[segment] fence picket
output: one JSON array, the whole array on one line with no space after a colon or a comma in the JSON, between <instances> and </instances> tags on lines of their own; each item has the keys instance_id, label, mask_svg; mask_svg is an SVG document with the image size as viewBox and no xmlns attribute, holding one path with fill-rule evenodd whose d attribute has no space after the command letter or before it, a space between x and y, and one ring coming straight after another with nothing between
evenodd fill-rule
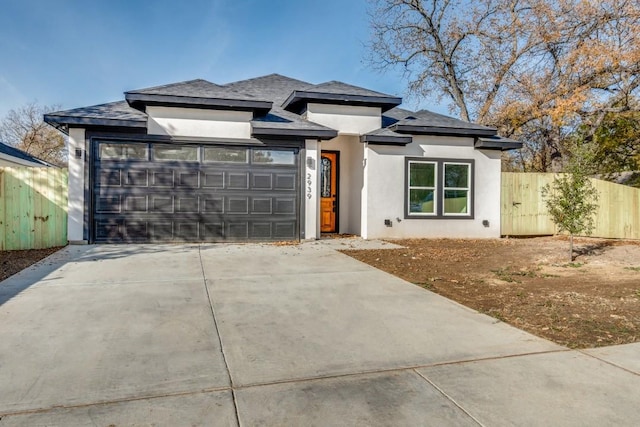
<instances>
[{"instance_id":1,"label":"fence picket","mask_svg":"<svg viewBox=\"0 0 640 427\"><path fill-rule=\"evenodd\" d=\"M518 236L548 235L557 233L556 228L547 212L541 192L542 188L553 181L555 175L551 173L517 173L503 172L502 176L501 217L501 235ZM598 209L595 215L595 228L592 237L613 238L640 239L640 189L595 179L590 179L599 194Z\"/></svg>"},{"instance_id":2,"label":"fence picket","mask_svg":"<svg viewBox=\"0 0 640 427\"><path fill-rule=\"evenodd\" d=\"M67 187L68 173L66 169L48 168L24 168L0 168L0 250L39 249L65 245L67 241L66 231L67 225Z\"/></svg>"}]
</instances>

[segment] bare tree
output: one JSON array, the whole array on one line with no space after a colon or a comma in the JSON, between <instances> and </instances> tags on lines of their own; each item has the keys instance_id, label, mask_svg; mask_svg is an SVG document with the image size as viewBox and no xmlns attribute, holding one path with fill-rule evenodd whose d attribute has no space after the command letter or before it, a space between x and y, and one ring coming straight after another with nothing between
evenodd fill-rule
<instances>
[{"instance_id":1,"label":"bare tree","mask_svg":"<svg viewBox=\"0 0 640 427\"><path fill-rule=\"evenodd\" d=\"M22 107L10 111L0 123L0 140L24 151L47 162L60 166L66 165L67 155L65 138L57 130L43 122L43 115L59 108L55 106L41 106L35 103L30 103Z\"/></svg>"},{"instance_id":2,"label":"bare tree","mask_svg":"<svg viewBox=\"0 0 640 427\"><path fill-rule=\"evenodd\" d=\"M381 69L399 66L404 69L411 96L445 98L454 112L464 119L498 127L505 136L517 137L529 142L520 159L531 170L550 170L554 160L564 155L563 138L573 129L586 124L595 130L607 113L626 111L635 108L640 84L640 3L636 0L454 0L371 0L373 6L371 13L373 36L370 46L372 63Z\"/></svg>"}]
</instances>

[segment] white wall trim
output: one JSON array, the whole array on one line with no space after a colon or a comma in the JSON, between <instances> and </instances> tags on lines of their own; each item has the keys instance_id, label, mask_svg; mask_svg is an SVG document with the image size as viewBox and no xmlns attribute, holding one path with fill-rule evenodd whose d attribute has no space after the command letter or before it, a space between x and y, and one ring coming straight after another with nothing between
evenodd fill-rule
<instances>
[{"instance_id":1,"label":"white wall trim","mask_svg":"<svg viewBox=\"0 0 640 427\"><path fill-rule=\"evenodd\" d=\"M85 196L84 192L85 162L85 129L77 128L69 128L68 149L69 153L68 164L68 214L67 237L68 241L84 241L84 218ZM76 148L82 151L82 158L75 157Z\"/></svg>"}]
</instances>

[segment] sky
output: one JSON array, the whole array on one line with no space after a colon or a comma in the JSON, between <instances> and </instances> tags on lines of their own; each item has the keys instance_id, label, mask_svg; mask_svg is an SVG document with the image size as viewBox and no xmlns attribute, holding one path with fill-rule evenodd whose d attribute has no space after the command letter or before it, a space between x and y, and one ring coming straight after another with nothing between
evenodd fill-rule
<instances>
[{"instance_id":1,"label":"sky","mask_svg":"<svg viewBox=\"0 0 640 427\"><path fill-rule=\"evenodd\" d=\"M337 80L396 96L406 96L406 83L399 68L382 73L367 64L370 29L367 0L0 0L0 119L10 111L32 102L67 109L99 104L123 99L125 91L200 78L219 84L276 73L313 83ZM447 108L432 102L405 99L404 107L411 109L426 108L446 114Z\"/></svg>"}]
</instances>

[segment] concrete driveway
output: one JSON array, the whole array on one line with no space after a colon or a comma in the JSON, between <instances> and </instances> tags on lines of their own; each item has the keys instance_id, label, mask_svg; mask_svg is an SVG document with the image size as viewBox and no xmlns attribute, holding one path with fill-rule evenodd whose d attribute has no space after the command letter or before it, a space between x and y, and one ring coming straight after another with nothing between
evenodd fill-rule
<instances>
[{"instance_id":1,"label":"concrete driveway","mask_svg":"<svg viewBox=\"0 0 640 427\"><path fill-rule=\"evenodd\" d=\"M450 425L461 426L542 425L637 425L640 415L640 344L581 352L571 351L487 317L338 253L330 245L343 245L338 241L322 241L293 246L257 245L148 245L67 247L39 265L0 283L0 426L244 425Z\"/></svg>"}]
</instances>

